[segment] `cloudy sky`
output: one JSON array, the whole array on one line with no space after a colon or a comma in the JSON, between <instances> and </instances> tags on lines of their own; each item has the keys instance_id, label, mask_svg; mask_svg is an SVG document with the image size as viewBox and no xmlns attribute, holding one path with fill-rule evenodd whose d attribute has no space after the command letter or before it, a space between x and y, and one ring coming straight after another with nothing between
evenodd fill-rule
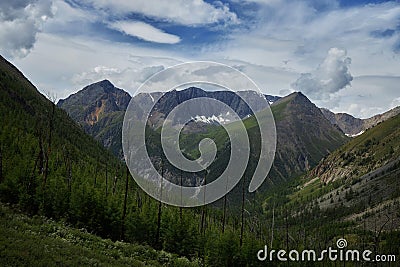
<instances>
[{"instance_id":1,"label":"cloudy sky","mask_svg":"<svg viewBox=\"0 0 400 267\"><path fill-rule=\"evenodd\" d=\"M117 86L133 94L141 83L153 74L167 67L187 61L208 60L224 63L242 71L255 81L264 93L283 96L293 91L301 91L319 106L329 108L336 112L345 112L364 118L387 110L400 104L400 1L324 0L292 1L288 0L232 0L228 1L184 0L155 1L145 0L1 0L0 5L0 53L18 67L42 91L63 98L89 84L107 78Z\"/></svg>"}]
</instances>

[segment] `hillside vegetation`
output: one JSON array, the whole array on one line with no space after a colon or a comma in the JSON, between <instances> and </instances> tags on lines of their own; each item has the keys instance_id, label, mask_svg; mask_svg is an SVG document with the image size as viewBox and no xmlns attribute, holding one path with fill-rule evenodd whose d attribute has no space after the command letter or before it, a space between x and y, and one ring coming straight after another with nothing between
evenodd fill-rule
<instances>
[{"instance_id":1,"label":"hillside vegetation","mask_svg":"<svg viewBox=\"0 0 400 267\"><path fill-rule=\"evenodd\" d=\"M97 236L99 244L113 244L100 238L143 245L141 253L155 264L159 263L158 257L162 252L154 253L154 249L163 250L175 255L171 258L186 258L183 262L195 262L200 261L202 265L213 266L240 266L257 263L256 252L263 243L262 237L251 231L245 220L241 222L230 209L233 205L228 202L223 212L218 209L205 207L193 209L181 209L164 205L154 200L136 186L122 162L91 137L62 110L57 107L45 97L25 78L21 72L4 59L0 57L0 110L2 117L0 124L0 201L15 206L30 217L24 217L25 224L18 235L15 228L6 221L18 222L10 219L14 210L0 212L2 223L1 228L6 239L2 244L17 241L11 245L2 245L1 250L2 259L5 265L24 264L52 265L59 261L63 264L74 264L91 265L77 250L82 249L84 255L95 262L99 261L107 265L119 262L113 260L113 254L105 255L101 252L102 246L94 244L93 251L86 254L86 245L80 244L62 246L59 240L51 240L42 235L34 236L25 235L29 230L37 232L36 225L42 223L34 216L43 216L55 222L64 222L74 228L82 229ZM56 255L46 260L38 254L37 248L27 249L35 242L44 246L53 247ZM77 259L69 259L69 255L76 255ZM138 262L148 261L141 257ZM147 250L145 245L153 247ZM71 228L72 233L79 233ZM65 248L62 253L58 248ZM43 243L38 242L39 236ZM31 251L24 255L25 250Z\"/></svg>"},{"instance_id":2,"label":"hillside vegetation","mask_svg":"<svg viewBox=\"0 0 400 267\"><path fill-rule=\"evenodd\" d=\"M252 157L244 178L227 197L214 204L198 208L186 209L168 206L154 200L137 186L122 162L91 137L63 111L45 97L10 63L0 57L0 110L2 117L0 124L0 266L28 265L39 266L58 265L109 265L223 266L255 266L266 265L257 261L257 252L267 244L273 248L310 249L321 250L334 245L337 239L344 237L348 240L351 248L368 248L375 252L399 255L400 232L399 227L400 209L399 174L399 117L388 120L347 143L348 138L324 118L320 110L300 93L295 93L276 102L271 108L276 120L278 138L277 155L271 173L262 189L250 194L246 190L256 163L258 142L256 137L251 144ZM212 170L213 176L223 169L230 152L225 133L217 125L209 129L221 150ZM146 134L148 148L158 162L167 160L160 151L159 131L149 130ZM208 132L198 136L181 133L188 157L196 157L196 146L190 146L201 137L207 137ZM257 125L251 117L244 121L249 134L257 136ZM159 164L159 172L168 171L177 180L180 174L166 169L171 166ZM324 261L313 266L336 266L334 262ZM272 266L287 266L275 261ZM360 266L355 263L346 263L346 266ZM305 266L303 262L290 266Z\"/></svg>"},{"instance_id":3,"label":"hillside vegetation","mask_svg":"<svg viewBox=\"0 0 400 267\"><path fill-rule=\"evenodd\" d=\"M400 116L398 115L368 130L362 135L355 138L339 149L324 159L309 175L310 178L318 177L324 182L334 181L337 179L345 179L357 177L376 169L400 157Z\"/></svg>"},{"instance_id":4,"label":"hillside vegetation","mask_svg":"<svg viewBox=\"0 0 400 267\"><path fill-rule=\"evenodd\" d=\"M400 241L400 172L400 114L381 123L345 144L323 159L315 168L296 180L289 186L265 200L264 205L267 217L272 218L275 209L274 218L281 224L288 224L287 233L294 233L298 231L304 231L303 239L308 235L316 235L314 240L320 244L324 244L339 234L351 241L354 247L369 247L375 253L390 253L399 257L400 251L397 245ZM322 241L317 236L322 237Z\"/></svg>"},{"instance_id":5,"label":"hillside vegetation","mask_svg":"<svg viewBox=\"0 0 400 267\"><path fill-rule=\"evenodd\" d=\"M200 266L198 262L191 262L185 258L181 257L162 251L157 251L149 246L146 246L118 241L114 242L109 239L103 239L95 235L89 233L84 229L79 229L73 228L64 223L55 221L42 216L37 216L30 217L13 208L0 203L0 265L5 267L12 266L52 266L56 265L71 266L170 266Z\"/></svg>"}]
</instances>

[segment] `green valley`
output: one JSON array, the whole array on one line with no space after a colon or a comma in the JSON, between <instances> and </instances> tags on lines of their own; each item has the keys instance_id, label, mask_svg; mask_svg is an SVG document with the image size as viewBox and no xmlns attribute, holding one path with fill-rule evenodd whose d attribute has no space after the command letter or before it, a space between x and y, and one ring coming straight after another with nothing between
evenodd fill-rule
<instances>
[{"instance_id":1,"label":"green valley","mask_svg":"<svg viewBox=\"0 0 400 267\"><path fill-rule=\"evenodd\" d=\"M377 254L395 255L399 260L400 226L400 186L398 178L400 174L400 115L389 118L354 138L347 137L340 128L330 122L319 109L303 93L297 92L276 100L271 106L277 128L277 147L275 160L270 173L261 188L251 194L246 190L254 172L260 148L259 131L255 116L245 115L246 107L235 100L237 108L244 114L243 121L251 141L251 156L244 177L227 196L210 205L196 208L181 208L165 205L153 199L137 186L120 157L120 132L127 95L105 81L86 87L86 93L92 98L82 106L79 97L72 97L73 102L56 105L45 97L10 63L0 57L0 110L1 114L0 153L0 266L32 265L37 266L59 265L76 266L263 266L288 266L285 262L259 262L256 254L266 245L272 249L313 249L320 251L330 246L335 248L338 238L345 238L352 249L368 249ZM224 170L231 151L226 132L219 124L201 124L181 133L180 143L187 158L198 158L198 142L206 137L214 139L218 149L217 158L210 167L208 183ZM149 126L146 131L147 148L161 173L166 173L176 183L183 174L187 181L204 178L205 172L192 176L185 174L168 163L157 164L165 159L160 142L160 129ZM291 262L289 266L338 266L326 258L323 262ZM194 93L207 94L199 88L173 93L173 99L189 97ZM364 266L366 262L346 262L346 266ZM173 102L165 101L167 110L173 108ZM58 106L71 107L69 114ZM229 103L231 95L221 94ZM227 127L235 127L234 121Z\"/></svg>"}]
</instances>

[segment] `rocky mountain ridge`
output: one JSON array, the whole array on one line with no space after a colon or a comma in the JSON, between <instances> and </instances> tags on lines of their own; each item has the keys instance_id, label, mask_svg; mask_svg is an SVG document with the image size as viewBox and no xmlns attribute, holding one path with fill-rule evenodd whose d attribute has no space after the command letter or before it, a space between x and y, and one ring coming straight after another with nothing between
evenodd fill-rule
<instances>
[{"instance_id":1,"label":"rocky mountain ridge","mask_svg":"<svg viewBox=\"0 0 400 267\"><path fill-rule=\"evenodd\" d=\"M241 118L251 115L252 113L247 104L238 96L246 96L256 102L258 97L260 100L264 97L270 104L277 100L281 97L266 95L262 95L252 91L241 91L237 94L229 91L216 91L208 92L198 88L192 87L179 91L174 90L166 93L161 97L162 92L140 93L132 98L127 92L114 86L109 80L103 80L87 86L76 93L71 95L65 99L58 100L57 106L63 109L91 135L101 142L104 146L112 150L112 152L122 158L122 153L121 136L123 117L130 101L138 108L154 104L154 99L160 98L152 111L150 119L151 125L155 128L159 127L163 122L166 115L177 105L189 99L201 97L209 97L220 101L226 104L236 111ZM199 118L196 124L192 124L189 131L199 132L203 131L203 126L207 119ZM214 108L210 105L205 109L209 114L210 119L213 115L219 117L221 114L213 113ZM256 112L260 110L263 105L256 105Z\"/></svg>"},{"instance_id":2,"label":"rocky mountain ridge","mask_svg":"<svg viewBox=\"0 0 400 267\"><path fill-rule=\"evenodd\" d=\"M332 124L336 124L347 136L354 137L360 135L368 129L373 127L378 124L396 115L400 114L400 107L397 107L381 114L376 115L366 119L360 119L346 113L335 113L325 108L321 108L321 110L324 115Z\"/></svg>"},{"instance_id":3,"label":"rocky mountain ridge","mask_svg":"<svg viewBox=\"0 0 400 267\"><path fill-rule=\"evenodd\" d=\"M275 173L280 179L309 170L317 164L319 160L343 144L348 140L341 130L329 123L318 107L309 100L305 95L300 92L296 92L280 99L271 105L275 120L277 132L277 148L274 165Z\"/></svg>"}]
</instances>

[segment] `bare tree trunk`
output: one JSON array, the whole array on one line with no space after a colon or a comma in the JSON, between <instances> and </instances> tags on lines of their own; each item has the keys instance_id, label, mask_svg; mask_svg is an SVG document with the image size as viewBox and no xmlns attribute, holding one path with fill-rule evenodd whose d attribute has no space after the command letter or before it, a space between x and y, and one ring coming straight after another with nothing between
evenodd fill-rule
<instances>
[{"instance_id":1,"label":"bare tree trunk","mask_svg":"<svg viewBox=\"0 0 400 267\"><path fill-rule=\"evenodd\" d=\"M225 229L226 213L227 195L224 196L223 208L223 212L222 225L222 233L224 233Z\"/></svg>"},{"instance_id":2,"label":"bare tree trunk","mask_svg":"<svg viewBox=\"0 0 400 267\"><path fill-rule=\"evenodd\" d=\"M44 173L44 153L43 146L42 135L40 135L39 138L39 173L42 174Z\"/></svg>"},{"instance_id":3,"label":"bare tree trunk","mask_svg":"<svg viewBox=\"0 0 400 267\"><path fill-rule=\"evenodd\" d=\"M138 189L136 192L137 207L140 211L142 207L142 198Z\"/></svg>"},{"instance_id":4,"label":"bare tree trunk","mask_svg":"<svg viewBox=\"0 0 400 267\"><path fill-rule=\"evenodd\" d=\"M70 158L68 158L68 168L67 172L68 172L67 174L68 178L67 176L68 182L68 188L70 195L72 191L72 163Z\"/></svg>"},{"instance_id":5,"label":"bare tree trunk","mask_svg":"<svg viewBox=\"0 0 400 267\"><path fill-rule=\"evenodd\" d=\"M112 194L115 195L116 187L118 178L119 166L117 163L116 168L115 175L114 177L112 190Z\"/></svg>"},{"instance_id":6,"label":"bare tree trunk","mask_svg":"<svg viewBox=\"0 0 400 267\"><path fill-rule=\"evenodd\" d=\"M31 174L30 180L28 186L29 188L30 186L33 182L36 170L37 165L40 157L40 150L35 160L34 166Z\"/></svg>"},{"instance_id":7,"label":"bare tree trunk","mask_svg":"<svg viewBox=\"0 0 400 267\"><path fill-rule=\"evenodd\" d=\"M65 169L65 183L66 183L68 188L68 192L71 193L72 183L72 165L68 150L65 145L64 147L63 145L63 157Z\"/></svg>"},{"instance_id":8,"label":"bare tree trunk","mask_svg":"<svg viewBox=\"0 0 400 267\"><path fill-rule=\"evenodd\" d=\"M245 176L243 176L242 187L242 198L241 215L241 223L240 240L240 247L242 247L243 242L244 224L244 219L245 195Z\"/></svg>"},{"instance_id":9,"label":"bare tree trunk","mask_svg":"<svg viewBox=\"0 0 400 267\"><path fill-rule=\"evenodd\" d=\"M44 191L47 182L48 170L49 157L49 153L46 153L45 158L45 163L43 175L43 182L42 187Z\"/></svg>"},{"instance_id":10,"label":"bare tree trunk","mask_svg":"<svg viewBox=\"0 0 400 267\"><path fill-rule=\"evenodd\" d=\"M3 179L2 168L3 170L2 164L3 158L2 145L0 142L0 183L1 183ZM36 163L35 161L35 165L36 167Z\"/></svg>"},{"instance_id":11,"label":"bare tree trunk","mask_svg":"<svg viewBox=\"0 0 400 267\"><path fill-rule=\"evenodd\" d=\"M43 154L44 156L43 147L41 131L40 133L38 129L38 139L39 151L35 160L34 166L31 174L30 179L28 183L28 190L30 193L31 188L34 183L35 173L38 166L38 171L39 175L43 174Z\"/></svg>"},{"instance_id":12,"label":"bare tree trunk","mask_svg":"<svg viewBox=\"0 0 400 267\"><path fill-rule=\"evenodd\" d=\"M51 148L52 134L54 121L55 107L55 103L52 102L52 108L51 115L49 123L49 130L48 143L47 152L45 158L45 164L43 182L43 190L45 187L47 182L49 166L50 155L51 153Z\"/></svg>"},{"instance_id":13,"label":"bare tree trunk","mask_svg":"<svg viewBox=\"0 0 400 267\"><path fill-rule=\"evenodd\" d=\"M286 208L285 211L285 221L286 237L286 251L289 251L289 236L288 221L288 213Z\"/></svg>"},{"instance_id":14,"label":"bare tree trunk","mask_svg":"<svg viewBox=\"0 0 400 267\"><path fill-rule=\"evenodd\" d=\"M362 247L363 251L365 251L365 247L366 239L365 241L366 237L366 219L364 219L363 224L363 234L362 243Z\"/></svg>"},{"instance_id":15,"label":"bare tree trunk","mask_svg":"<svg viewBox=\"0 0 400 267\"><path fill-rule=\"evenodd\" d=\"M201 223L200 232L201 234L205 234L205 224L204 226L205 222L206 208L205 202L206 192L204 189L203 200L204 203L203 204L201 218ZM207 171L204 178L204 183L202 184L206 185L207 173Z\"/></svg>"},{"instance_id":16,"label":"bare tree trunk","mask_svg":"<svg viewBox=\"0 0 400 267\"><path fill-rule=\"evenodd\" d=\"M181 200L181 205L182 203L182 192L183 182L182 169L180 172L180 184L181 190L180 188ZM183 208L181 207L179 209L180 221L182 224L183 214Z\"/></svg>"},{"instance_id":17,"label":"bare tree trunk","mask_svg":"<svg viewBox=\"0 0 400 267\"><path fill-rule=\"evenodd\" d=\"M205 200L206 196L206 190L204 187L203 199L203 203L201 217L200 236L201 234L204 238L206 232L205 228L206 210ZM205 262L205 250L203 247L201 254L202 254L202 259L204 265ZM204 179L204 181L203 185L206 186L207 182L207 179L208 171L206 171Z\"/></svg>"},{"instance_id":18,"label":"bare tree trunk","mask_svg":"<svg viewBox=\"0 0 400 267\"><path fill-rule=\"evenodd\" d=\"M270 247L272 248L274 236L274 213L275 203L273 204L272 219L271 232L271 236Z\"/></svg>"},{"instance_id":19,"label":"bare tree trunk","mask_svg":"<svg viewBox=\"0 0 400 267\"><path fill-rule=\"evenodd\" d=\"M106 161L106 166L105 181L105 195L107 199L108 193L108 164Z\"/></svg>"},{"instance_id":20,"label":"bare tree trunk","mask_svg":"<svg viewBox=\"0 0 400 267\"><path fill-rule=\"evenodd\" d=\"M94 187L96 187L97 181L97 176L99 165L99 159L97 158L95 171L94 178Z\"/></svg>"},{"instance_id":21,"label":"bare tree trunk","mask_svg":"<svg viewBox=\"0 0 400 267\"><path fill-rule=\"evenodd\" d=\"M161 248L160 239L161 222L162 210L162 203L163 202L159 201L158 206L158 211L157 224L156 241L156 246L160 248ZM160 199L162 199L162 190L163 184L162 186L162 181L164 174L164 170L163 161L161 158L161 175L160 192Z\"/></svg>"},{"instance_id":22,"label":"bare tree trunk","mask_svg":"<svg viewBox=\"0 0 400 267\"><path fill-rule=\"evenodd\" d=\"M125 238L125 221L127 205L128 185L129 187L129 170L127 166L126 169L126 174L125 187L124 202L123 206L122 221L121 234L121 238L119 239L124 240Z\"/></svg>"},{"instance_id":23,"label":"bare tree trunk","mask_svg":"<svg viewBox=\"0 0 400 267\"><path fill-rule=\"evenodd\" d=\"M162 203L163 202L159 201L158 206L158 211L157 224L156 241L156 246L159 246L160 244L160 234L161 224L162 208Z\"/></svg>"},{"instance_id":24,"label":"bare tree trunk","mask_svg":"<svg viewBox=\"0 0 400 267\"><path fill-rule=\"evenodd\" d=\"M305 225L304 220L303 218L302 222L303 232L303 245L305 249L307 246L307 234Z\"/></svg>"},{"instance_id":25,"label":"bare tree trunk","mask_svg":"<svg viewBox=\"0 0 400 267\"><path fill-rule=\"evenodd\" d=\"M384 215L388 218L387 219L381 226L379 230L380 231L377 231L376 220L375 221L375 228L374 245L374 255L376 255L378 254L379 246L380 236L385 226L390 220L389 216L386 214ZM375 266L378 266L377 263L378 262L375 262Z\"/></svg>"},{"instance_id":26,"label":"bare tree trunk","mask_svg":"<svg viewBox=\"0 0 400 267\"><path fill-rule=\"evenodd\" d=\"M204 227L205 213L205 208L204 205L202 208L201 219L200 232L199 230L200 234L203 234Z\"/></svg>"}]
</instances>

